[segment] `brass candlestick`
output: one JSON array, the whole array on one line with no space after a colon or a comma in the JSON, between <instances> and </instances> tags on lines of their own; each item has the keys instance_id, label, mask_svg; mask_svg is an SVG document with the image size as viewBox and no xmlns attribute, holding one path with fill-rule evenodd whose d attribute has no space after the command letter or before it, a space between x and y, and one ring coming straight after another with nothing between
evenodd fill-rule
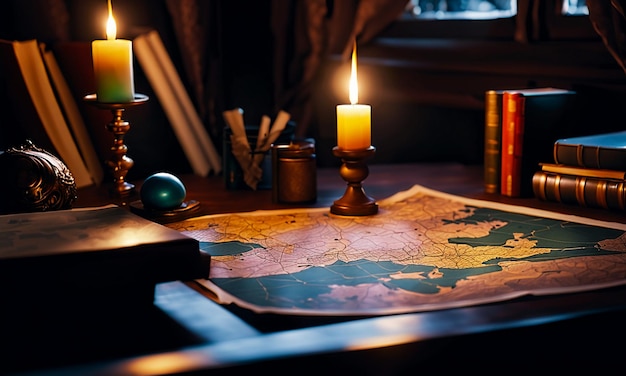
<instances>
[{"instance_id":1,"label":"brass candlestick","mask_svg":"<svg viewBox=\"0 0 626 376\"><path fill-rule=\"evenodd\" d=\"M336 146L333 149L333 155L342 159L343 164L340 169L340 175L347 183L347 187L343 196L334 202L330 209L332 214L355 216L363 216L376 214L378 211L378 206L373 198L369 197L365 192L362 186L362 182L366 179L369 174L369 170L365 160L374 155L376 149L372 146L361 150L344 150Z\"/></svg>"},{"instance_id":2,"label":"brass candlestick","mask_svg":"<svg viewBox=\"0 0 626 376\"><path fill-rule=\"evenodd\" d=\"M111 157L105 162L112 172L114 185L111 190L111 194L116 197L123 197L128 195L134 191L135 185L126 181L126 176L128 172L134 165L134 161L126 155L128 148L124 142L124 137L130 129L130 123L122 118L123 113L125 109L145 103L150 98L142 94L135 94L134 101L123 103L104 103L97 100L96 94L91 94L84 97L85 101L101 109L110 110L113 116L113 120L106 125L107 130L114 134L114 142L111 148Z\"/></svg>"}]
</instances>

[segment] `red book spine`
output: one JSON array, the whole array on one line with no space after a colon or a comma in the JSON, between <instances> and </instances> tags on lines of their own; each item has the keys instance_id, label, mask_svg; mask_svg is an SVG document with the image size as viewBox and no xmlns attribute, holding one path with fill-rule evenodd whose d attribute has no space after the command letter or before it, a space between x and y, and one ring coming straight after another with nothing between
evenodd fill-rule
<instances>
[{"instance_id":1,"label":"red book spine","mask_svg":"<svg viewBox=\"0 0 626 376\"><path fill-rule=\"evenodd\" d=\"M505 92L503 95L502 122L503 126L502 133L501 183L501 194L511 197L519 197L521 194L521 179L524 125L524 106L525 98L522 94L515 92Z\"/></svg>"}]
</instances>

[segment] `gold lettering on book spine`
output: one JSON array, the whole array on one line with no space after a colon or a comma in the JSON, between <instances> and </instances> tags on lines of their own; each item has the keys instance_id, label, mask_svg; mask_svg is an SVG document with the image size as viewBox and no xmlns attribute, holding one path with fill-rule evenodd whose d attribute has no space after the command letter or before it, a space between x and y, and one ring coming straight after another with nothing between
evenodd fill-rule
<instances>
[{"instance_id":1,"label":"gold lettering on book spine","mask_svg":"<svg viewBox=\"0 0 626 376\"><path fill-rule=\"evenodd\" d=\"M543 200L547 200L546 189L547 174L541 172L537 172L533 177L533 185L534 193L539 199Z\"/></svg>"},{"instance_id":2,"label":"gold lettering on book spine","mask_svg":"<svg viewBox=\"0 0 626 376\"><path fill-rule=\"evenodd\" d=\"M561 202L560 185L560 181L561 179L559 175L555 175L557 176L554 176L554 189L555 199L558 201L556 202Z\"/></svg>"},{"instance_id":3,"label":"gold lettering on book spine","mask_svg":"<svg viewBox=\"0 0 626 376\"><path fill-rule=\"evenodd\" d=\"M587 179L584 177L577 177L576 180L575 187L575 191L576 199L581 206L587 206L587 204L585 198L585 187Z\"/></svg>"},{"instance_id":4,"label":"gold lettering on book spine","mask_svg":"<svg viewBox=\"0 0 626 376\"><path fill-rule=\"evenodd\" d=\"M607 208L608 210L607 195L607 181L603 181L599 180L596 186L596 196L595 194L597 204L601 207L603 208Z\"/></svg>"}]
</instances>

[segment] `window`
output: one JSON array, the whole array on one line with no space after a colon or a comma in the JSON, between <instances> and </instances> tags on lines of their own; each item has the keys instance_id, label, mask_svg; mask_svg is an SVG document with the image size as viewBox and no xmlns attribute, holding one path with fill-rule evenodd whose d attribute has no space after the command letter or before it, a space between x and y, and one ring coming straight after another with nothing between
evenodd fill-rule
<instances>
[{"instance_id":1,"label":"window","mask_svg":"<svg viewBox=\"0 0 626 376\"><path fill-rule=\"evenodd\" d=\"M517 0L411 0L407 7L406 16L421 19L468 19L472 20L506 18L514 16L517 11ZM586 0L562 0L561 9L561 14L573 16L580 15L588 15Z\"/></svg>"},{"instance_id":2,"label":"window","mask_svg":"<svg viewBox=\"0 0 626 376\"><path fill-rule=\"evenodd\" d=\"M485 19L506 18L515 15L516 11L516 0L411 0L407 10L410 15L416 18L425 19Z\"/></svg>"},{"instance_id":3,"label":"window","mask_svg":"<svg viewBox=\"0 0 626 376\"><path fill-rule=\"evenodd\" d=\"M588 15L588 10L586 4L586 0L563 0L562 14L567 15L574 15L572 16L581 15Z\"/></svg>"},{"instance_id":4,"label":"window","mask_svg":"<svg viewBox=\"0 0 626 376\"><path fill-rule=\"evenodd\" d=\"M537 7L532 1L516 0L411 0L397 22L384 32L384 37L397 38L433 38L487 40L506 40L514 39L519 41L548 40L598 40L598 36L589 21L586 0L542 0Z\"/></svg>"}]
</instances>

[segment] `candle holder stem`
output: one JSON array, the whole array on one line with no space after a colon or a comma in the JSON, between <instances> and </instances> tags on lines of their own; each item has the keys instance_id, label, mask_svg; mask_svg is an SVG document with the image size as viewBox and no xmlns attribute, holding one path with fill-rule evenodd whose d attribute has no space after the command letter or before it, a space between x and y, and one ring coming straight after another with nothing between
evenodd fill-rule
<instances>
[{"instance_id":1,"label":"candle holder stem","mask_svg":"<svg viewBox=\"0 0 626 376\"><path fill-rule=\"evenodd\" d=\"M378 206L373 198L367 195L364 190L362 184L369 174L369 170L365 160L370 157L375 153L375 147L371 146L369 148L361 150L343 150L337 147L333 147L333 155L342 159L342 165L340 169L340 176L347 182L347 186L343 196L334 202L330 209L331 213L339 215L356 216L363 216L376 214L378 211Z\"/></svg>"},{"instance_id":2,"label":"candle holder stem","mask_svg":"<svg viewBox=\"0 0 626 376\"><path fill-rule=\"evenodd\" d=\"M148 96L141 94L135 94L135 98L132 102L122 103L111 103L99 102L95 94L91 94L84 97L84 100L99 108L103 109L110 110L113 116L112 121L106 125L107 130L111 132L114 136L114 142L110 149L112 155L105 162L112 172L114 185L111 189L112 196L117 197L124 197L134 192L135 185L126 181L126 177L129 171L133 167L134 162L127 154L128 148L125 143L125 137L130 129L130 123L123 119L123 114L126 108L145 103L148 99Z\"/></svg>"},{"instance_id":3,"label":"candle holder stem","mask_svg":"<svg viewBox=\"0 0 626 376\"><path fill-rule=\"evenodd\" d=\"M114 142L111 148L111 157L105 163L110 169L113 175L113 179L114 185L111 192L116 196L126 196L134 190L135 185L126 181L126 176L128 172L134 165L134 161L126 155L128 148L124 142L124 137L130 129L130 123L121 118L125 108L115 108L111 110L113 116L113 120L107 124L107 130L113 133L114 137Z\"/></svg>"}]
</instances>

